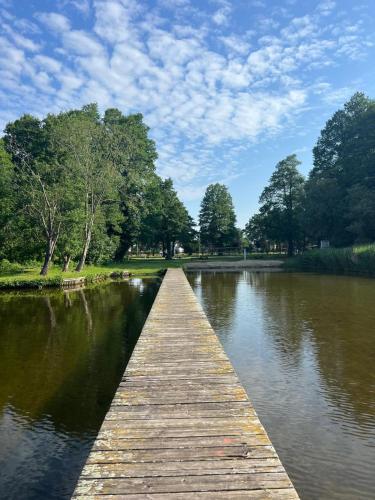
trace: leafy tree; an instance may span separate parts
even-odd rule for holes
[[[194,229],[194,223],[188,212],[183,204],[179,199],[176,192],[173,187],[173,183],[171,179],[162,180],[159,178],[155,177],[152,187],[149,191],[149,195],[151,203],[147,215],[143,221],[140,240],[142,244],[155,251],[160,245],[166,259],[170,259],[174,256],[174,252],[177,241],[187,248],[193,244],[196,233]]]
[[[340,148],[339,161],[339,181],[346,191],[344,199],[345,206],[344,219],[346,223],[346,230],[353,235],[356,242],[375,241],[375,102],[356,119],[348,130],[347,139]]]
[[[341,245],[350,244],[354,236],[348,228],[348,222],[345,216],[347,212],[347,191],[353,183],[347,175],[343,175],[343,163],[348,164],[352,155],[350,149],[356,136],[356,129],[358,122],[371,106],[372,101],[362,93],[355,93],[349,101],[328,120],[313,150],[314,164],[306,184],[306,219],[309,235],[317,240],[328,239],[334,244]],[[352,174],[360,172],[352,162],[351,167]]]
[[[143,114],[136,114],[125,116],[118,110],[114,108],[106,110],[104,117],[104,124],[114,136],[117,144],[116,153],[116,162],[119,167],[123,182],[122,181],[119,194],[120,198],[120,209],[122,213],[122,219],[117,234],[120,238],[120,244],[117,251],[117,258],[122,258],[126,253],[131,245],[139,239],[142,221],[149,211],[150,205],[148,198],[155,179],[155,161],[157,157],[155,142],[148,137],[149,129],[143,122]]]
[[[14,218],[14,213],[16,204],[15,195],[13,191],[13,181],[14,171],[10,156],[6,151],[4,147],[4,141],[0,139],[0,259],[9,257],[9,251],[11,247],[12,233],[12,222]]]
[[[262,228],[266,237],[280,242],[285,241],[288,247],[288,255],[293,256],[296,242],[300,241],[302,237],[302,233],[301,214],[303,209],[304,191],[304,177],[299,173],[297,168],[300,163],[295,155],[290,155],[276,165],[275,170],[270,179],[269,183],[262,192],[259,202],[261,203],[260,216],[254,221],[257,223],[262,222],[258,229]]]
[[[85,264],[92,238],[95,225],[105,205],[111,203],[118,204],[118,194],[121,181],[119,164],[116,164],[118,143],[116,139],[109,129],[102,125],[95,105],[84,106],[81,110],[75,110],[62,115],[59,124],[59,146],[75,175],[75,195],[80,206],[83,240],[79,260],[75,271],[81,271]]]
[[[30,223],[36,225],[44,236],[45,244],[44,260],[41,270],[42,275],[47,274],[49,265],[53,257],[60,234],[65,206],[65,182],[67,176],[62,164],[53,150],[50,136],[44,122],[28,115],[26,115],[12,123],[8,124],[5,130],[5,142],[7,150],[11,154],[14,165],[14,171],[15,183],[24,211],[30,219]]]
[[[200,235],[202,244],[207,247],[212,251],[216,248],[220,250],[226,247],[234,246],[238,244],[238,234],[235,226],[236,218],[231,196],[226,186],[216,183],[208,186],[201,204],[200,214],[199,215]]]
[[[263,251],[267,251],[267,240],[266,235],[267,231],[266,229],[265,218],[259,213],[257,213],[251,217],[245,227],[244,231],[250,243],[254,245],[257,249],[261,249]]]
[[[56,115],[50,114],[43,120],[27,115],[7,125],[4,143],[0,142],[0,229],[1,257],[13,256],[22,260],[44,257],[41,273],[46,274],[51,261],[58,258],[63,264],[63,271],[67,270],[71,260],[78,260],[76,271],[80,272],[86,261],[97,262],[123,256],[133,242],[139,242],[147,248],[163,248],[167,258],[173,257],[175,245],[178,241],[187,248],[192,247],[196,235],[193,221],[179,199],[170,179],[163,181],[155,174],[156,147],[148,135],[149,130],[140,114],[125,116],[117,109],[109,109],[100,117],[96,104],[89,104],[80,109],[75,109]]]

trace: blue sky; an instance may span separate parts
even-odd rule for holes
[[[158,147],[158,171],[163,176],[172,176],[180,195],[193,215],[197,215],[201,198],[207,185],[212,182],[227,183],[233,198],[241,227],[256,210],[258,198],[276,163],[288,154],[296,153],[302,162],[301,170],[305,175],[311,167],[311,150],[326,119],[358,89],[375,97],[375,2],[356,0],[297,0],[153,0],[0,0],[0,127],[26,112],[42,117],[49,112],[56,112],[96,101],[101,108],[117,107],[125,113],[142,112]]]

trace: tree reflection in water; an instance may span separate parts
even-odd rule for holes
[[[69,498],[83,463],[108,408],[157,291],[157,281],[144,281],[141,287],[139,281],[133,283],[115,282],[91,288],[65,292],[59,291],[32,293],[0,294],[0,460],[2,464],[0,476],[0,495],[9,498]]]

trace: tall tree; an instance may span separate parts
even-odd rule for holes
[[[42,276],[47,274],[49,265],[53,257],[60,234],[65,207],[67,175],[62,164],[52,148],[50,136],[45,123],[29,115],[25,115],[13,123],[8,124],[5,130],[5,141],[6,147],[12,157],[14,165],[15,182],[18,190],[18,195],[21,197],[24,211],[30,218],[30,223],[38,226],[44,235],[45,243],[44,261],[41,270]]]
[[[86,105],[81,109],[66,113],[60,117],[58,135],[60,148],[64,153],[67,162],[75,173],[75,195],[80,203],[83,234],[83,241],[76,271],[81,271],[85,264],[92,239],[94,227],[105,205],[111,203],[118,204],[118,195],[121,182],[120,168],[117,162],[119,144],[111,130],[104,126],[100,120],[96,105]]]
[[[16,203],[15,196],[16,194],[13,190],[13,182],[14,170],[10,155],[6,151],[4,147],[4,141],[0,138],[0,259],[9,257],[9,251],[11,246],[10,241],[12,236],[11,231],[11,225],[14,215]]]
[[[227,247],[235,246],[238,241],[237,231],[235,225],[236,221],[236,217],[231,196],[226,186],[216,183],[208,186],[201,204],[199,218],[201,243],[212,251],[215,249],[221,250]]]
[[[265,218],[259,213],[255,213],[249,220],[245,227],[244,231],[246,236],[251,244],[255,246],[257,249],[261,249],[263,251],[267,251],[267,227]]]
[[[296,242],[300,241],[302,229],[301,216],[303,208],[304,192],[304,178],[299,172],[297,167],[300,163],[295,155],[290,155],[277,164],[268,184],[263,191],[259,200],[261,204],[260,213],[262,216],[266,234],[273,239],[286,242],[288,247],[288,255],[290,256],[294,254]]]
[[[306,184],[306,216],[307,228],[311,237],[318,240],[323,239],[328,239],[334,244],[342,245],[352,243],[353,236],[349,230],[345,214],[347,213],[346,196],[348,185],[342,174],[342,163],[346,161],[345,157],[350,158],[351,153],[345,146],[355,135],[355,128],[360,118],[371,106],[372,101],[362,93],[355,93],[349,101],[328,120],[313,150],[314,164]],[[356,167],[352,165],[355,172]]]
[[[369,108],[356,119],[348,130],[347,139],[340,148],[339,161],[340,183],[346,191],[344,199],[346,209],[343,215],[346,225],[346,230],[353,235],[354,242],[362,242],[375,241],[375,102]]]
[[[114,108],[106,110],[104,117],[104,124],[112,133],[117,143],[116,154],[116,162],[119,167],[122,178],[120,193],[120,209],[122,213],[122,219],[119,230],[120,243],[117,253],[117,258],[123,258],[130,246],[139,239],[142,221],[151,207],[148,198],[155,179],[155,161],[157,157],[155,142],[149,138],[149,128],[144,124],[142,114],[136,114],[125,116],[118,110]]]
[[[152,188],[149,193],[151,204],[147,215],[143,221],[140,241],[154,251],[160,246],[166,259],[170,259],[174,257],[175,247],[177,242],[187,247],[191,246],[195,238],[194,223],[183,203],[179,199],[175,190],[171,179],[162,180],[156,177]]]

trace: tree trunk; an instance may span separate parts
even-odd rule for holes
[[[42,268],[41,267],[40,275],[45,276],[47,275],[48,271],[49,264],[51,260],[51,256],[49,252],[46,252]]]
[[[78,272],[82,270],[85,264],[86,259],[91,239],[92,231],[92,223],[91,226],[87,233],[87,234],[82,254],[78,264],[75,270]]]
[[[294,242],[291,238],[291,240],[288,240],[288,257],[292,257],[294,254]]]
[[[166,260],[171,260],[172,256],[171,258],[171,243],[172,242],[168,241],[166,243],[166,257],[165,255]]]
[[[51,262],[54,252],[57,241],[57,236],[55,239],[51,238],[48,239],[48,241],[44,259],[43,265],[40,272],[40,275],[45,276],[47,275],[50,262]]]
[[[63,265],[62,272],[67,272],[68,270],[71,259],[71,255],[69,254],[65,254],[63,258]]]

